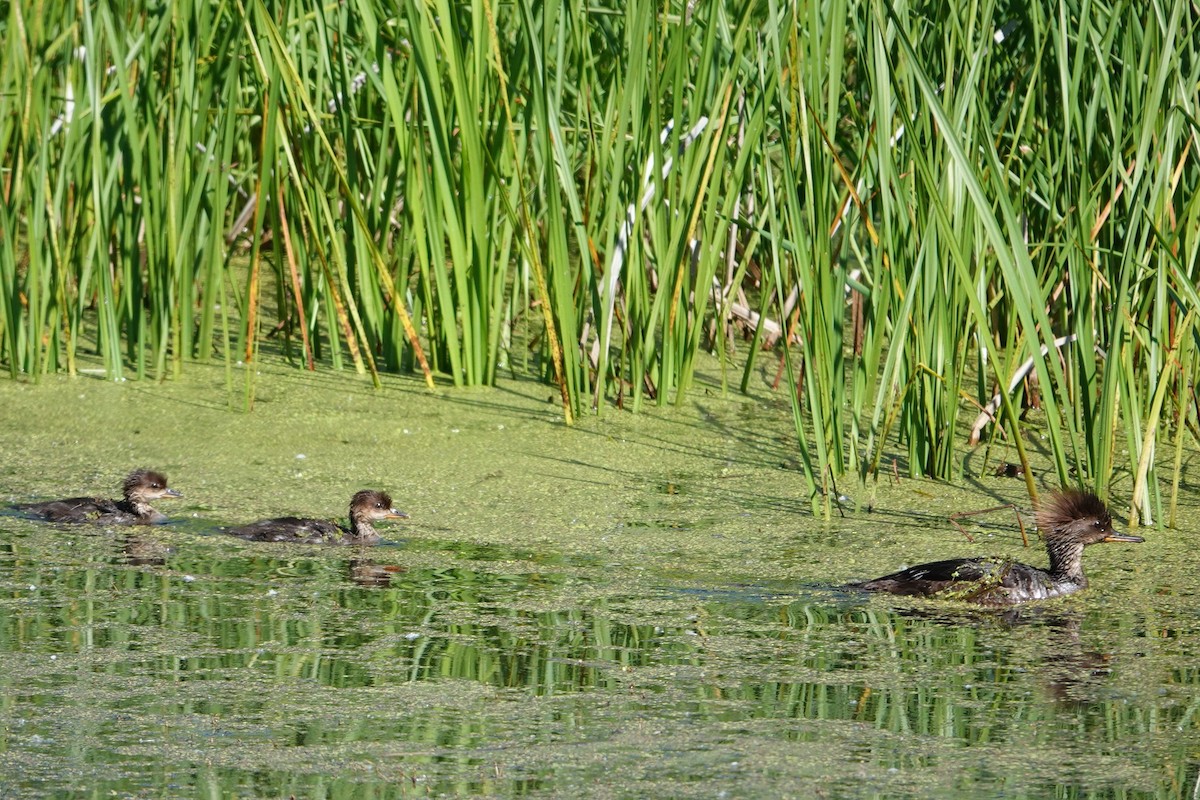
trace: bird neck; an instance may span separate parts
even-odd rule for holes
[[[157,512],[153,508],[146,499],[139,494],[130,494],[125,497],[122,504],[126,512],[130,513],[139,518],[145,518],[154,516]]]
[[[356,515],[352,510],[350,517],[350,537],[357,541],[375,541],[379,539],[379,535],[373,525],[371,520],[365,515]]]
[[[1086,578],[1083,571],[1082,564],[1084,544],[1068,540],[1057,540],[1048,539],[1046,544],[1050,562],[1050,573],[1054,578],[1069,580],[1086,585]]]

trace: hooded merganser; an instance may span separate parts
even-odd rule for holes
[[[394,508],[390,496],[384,492],[363,489],[352,496],[349,509],[350,528],[344,528],[329,520],[307,519],[287,517],[264,520],[227,530],[231,534],[251,541],[285,542],[312,544],[376,544],[381,538],[371,523],[381,520],[395,518],[408,518],[406,514]]]
[[[1050,563],[1049,571],[1010,560],[996,558],[947,560],[919,565],[860,584],[859,588],[902,595],[941,596],[986,605],[1007,605],[1065,595],[1084,589],[1088,584],[1082,568],[1083,550],[1088,545],[1103,542],[1143,542],[1142,537],[1120,534],[1113,530],[1110,516],[1103,502],[1093,493],[1070,489],[1065,489],[1052,495],[1038,507],[1036,516],[1037,526],[1043,532]]]
[[[167,517],[151,507],[150,502],[165,498],[178,498],[183,496],[177,490],[168,488],[166,476],[156,471],[140,469],[130,473],[122,484],[123,500],[113,500],[102,498],[84,497],[17,505],[17,509],[26,511],[48,521],[62,523],[88,523],[118,525],[158,524],[166,521]]]

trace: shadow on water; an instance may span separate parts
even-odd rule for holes
[[[451,542],[370,549],[257,547],[219,536],[196,537],[185,525],[159,530],[49,529],[0,518],[0,728],[7,753],[0,796],[174,796],[179,779],[210,794],[381,799],[435,795],[580,796],[603,780],[617,796],[777,796],[818,786],[823,797],[1187,797],[1194,791],[1200,740],[1200,670],[1175,656],[1190,653],[1200,622],[1183,614],[1151,620],[1137,610],[1060,603],[1001,613],[868,596],[850,589],[784,583],[714,584],[524,549]]]

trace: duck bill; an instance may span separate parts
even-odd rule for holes
[[[394,508],[390,508],[387,513],[386,518],[403,519],[408,519],[409,515]]]
[[[182,498],[183,496],[180,491],[173,489],[169,488],[164,490],[163,495],[165,497],[178,498]]]
[[[1113,533],[1103,539],[1102,541],[1108,543],[1112,542],[1123,543],[1140,543],[1145,542],[1143,538],[1138,536]]]

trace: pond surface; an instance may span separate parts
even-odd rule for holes
[[[447,796],[781,798],[1200,798],[1200,586],[1194,503],[1183,510],[1183,530],[1144,530],[1145,544],[1091,547],[1086,561],[1093,588],[1080,595],[1005,613],[857,593],[844,583],[935,558],[1000,553],[1044,565],[1041,548],[1022,549],[1011,513],[978,518],[970,544],[945,521],[949,511],[1023,501],[1022,483],[987,475],[966,490],[912,480],[843,488],[860,506],[828,523],[810,516],[781,399],[697,390],[686,408],[590,418],[566,429],[546,386],[515,382],[487,391],[430,391],[394,377],[378,392],[354,376],[263,369],[254,413],[230,412],[223,369],[190,368],[184,380],[157,385],[51,378],[36,386],[0,380],[0,502],[107,493],[135,466],[162,469],[185,498],[160,504],[173,524],[138,530],[43,525],[11,513],[0,515],[0,797],[199,797],[398,798]],[[247,543],[222,534],[218,527],[281,514],[339,517],[357,488],[387,489],[412,519],[382,528],[387,545],[366,549]]]

